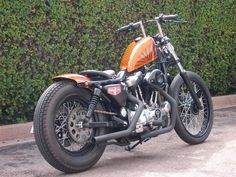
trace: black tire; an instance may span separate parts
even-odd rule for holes
[[[201,109],[199,112],[195,111],[196,109],[194,102],[183,80],[180,75],[177,75],[172,82],[170,88],[169,92],[172,97],[177,101],[179,116],[178,114],[176,123],[175,130],[180,138],[187,143],[192,145],[201,143],[205,141],[208,137],[211,131],[213,123],[213,105],[211,96],[209,91],[206,85],[203,80],[200,76],[193,72],[187,71],[187,75],[190,81],[194,85],[194,89],[202,103],[204,107],[202,111]],[[194,129],[200,124],[198,133],[194,133]],[[189,124],[191,123],[193,127],[192,132],[189,125]]]
[[[78,104],[83,108],[83,106],[87,106],[91,96],[91,93],[87,89],[83,88],[78,88],[73,82],[67,81],[60,81],[51,85],[41,96],[37,104],[34,115],[34,134],[37,145],[42,155],[48,163],[57,169],[66,173],[70,173],[83,171],[93,166],[99,159],[103,153],[105,149],[105,145],[100,145],[92,143],[92,141],[86,141],[84,146],[80,149],[76,150],[72,150],[72,145],[77,148],[81,146],[72,139],[69,135],[69,131],[65,129],[66,126],[68,130],[69,125],[65,123],[62,118],[65,113],[60,113],[61,107],[66,107],[66,104],[70,104],[69,100],[70,101],[74,100],[72,108],[67,108],[70,110],[75,109]],[[95,130],[89,130],[89,135],[91,132],[91,140],[94,135],[100,135],[105,134],[105,129],[97,129]],[[105,121],[107,118],[102,115],[94,114],[93,117],[94,121]],[[58,127],[63,126],[60,128],[56,129],[59,117],[62,123]],[[68,111],[68,115],[65,115],[68,122],[68,120],[72,111],[69,111]],[[96,109],[102,109],[102,105],[98,104]],[[61,138],[66,135],[65,139]],[[59,133],[55,134],[57,130]],[[77,100],[79,103],[75,103]],[[60,132],[60,138],[58,137]],[[71,149],[67,149],[69,146]],[[58,111],[60,114],[59,116]]]

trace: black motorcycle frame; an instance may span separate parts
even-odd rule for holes
[[[155,36],[153,38],[156,44],[158,56],[158,60],[155,64],[155,68],[161,70],[164,75],[164,79],[166,84],[164,89],[159,87],[152,83],[151,79],[145,82],[147,84],[154,90],[157,90],[171,105],[171,123],[167,127],[160,129],[149,131],[137,136],[140,142],[145,140],[170,131],[174,128],[178,114],[176,101],[168,94],[168,90],[170,83],[170,81],[168,85],[168,80],[167,65],[177,65],[179,69],[181,77],[189,90],[194,102],[196,109],[198,110],[202,109],[202,106],[197,95],[194,91],[193,87],[187,75],[185,70],[181,64],[179,59],[176,54],[173,47],[170,42],[169,38],[162,33],[161,23],[172,22],[181,22],[181,20],[177,18],[177,15],[165,16],[160,16],[154,20],[157,24],[159,33]],[[142,112],[144,105],[140,100],[135,97],[130,93],[127,93],[128,100],[138,105],[138,107],[134,116],[131,123],[123,129],[122,125],[117,124],[117,120],[109,122],[96,122],[87,124],[86,127],[92,128],[107,127],[122,127],[121,131],[114,132],[92,138],[97,143],[102,143],[113,144],[106,141],[123,137],[128,137],[135,134],[135,126]],[[90,87],[94,88],[90,104],[88,108],[87,117],[89,119],[95,110],[96,104],[99,100],[105,100],[103,103],[107,110],[111,111],[117,108],[110,106],[106,105],[106,103],[111,103],[109,97],[103,89],[106,86],[110,84],[115,84],[122,83],[125,79],[128,73],[124,72],[123,76],[114,79],[110,79],[97,81],[92,81],[88,83]],[[140,22],[133,24],[133,23],[119,29],[118,31],[129,31],[136,28],[140,26],[144,37],[146,36],[143,26]],[[124,121],[120,119],[120,122]]]

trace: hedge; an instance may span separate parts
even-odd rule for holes
[[[230,83],[235,83],[236,74],[235,51],[235,4],[233,0],[228,0],[224,1],[218,0],[207,1],[183,0],[179,1],[171,0],[159,0],[155,1],[147,0],[122,0],[118,1],[104,0],[92,1],[82,0],[78,1],[74,0],[67,0],[61,1],[51,0],[51,7],[47,7],[41,0],[33,0],[29,1],[17,0],[8,1],[0,0],[0,6],[1,24],[0,46],[0,124],[5,124],[28,121],[32,120],[34,108],[39,97],[42,93],[44,89],[52,83],[51,78],[58,74],[72,72],[76,72],[86,69],[114,69],[118,70],[120,60],[126,47],[135,36],[141,35],[140,31],[132,32],[126,35],[117,34],[115,30],[123,25],[141,20],[145,21],[152,18],[160,13],[177,13],[182,18],[189,22],[184,25],[165,25],[165,31],[171,39],[186,68],[197,72],[205,79],[213,94],[224,94],[228,92],[230,88]],[[150,34],[155,34],[156,27],[151,24],[145,24],[145,26],[150,32]]]

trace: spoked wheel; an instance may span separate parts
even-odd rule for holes
[[[54,167],[64,172],[69,173],[83,171],[93,166],[99,159],[103,153],[106,145],[100,145],[93,143],[92,138],[99,135],[105,134],[105,129],[101,128],[97,129],[87,128],[82,127],[83,123],[93,121],[106,121],[107,118],[100,114],[94,114],[90,120],[85,117],[86,111],[90,100],[91,94],[86,88],[78,88],[73,82],[65,81],[61,81],[53,84],[42,94],[37,104],[34,116],[34,132],[36,143],[43,157]],[[101,109],[103,108],[99,103],[96,108]]]
[[[176,123],[175,129],[180,138],[186,142],[190,144],[197,144],[201,143],[206,140],[210,133],[212,127],[213,121],[213,108],[211,96],[208,89],[205,84],[201,77],[195,73],[191,72],[187,72],[188,77],[194,89],[194,90],[198,97],[204,109],[199,110],[192,97],[187,87],[184,82],[180,76],[176,77],[173,81],[170,88],[170,93],[175,99],[177,101],[179,114]]]
[[[79,126],[92,120],[88,120],[85,118],[86,112],[86,105],[83,105],[82,100],[81,100],[75,96],[71,96],[73,97],[70,97],[61,104],[57,112],[54,123],[55,128],[55,132],[57,137],[58,142],[61,146],[61,147],[70,152],[82,153],[84,149],[90,149],[87,147],[91,146],[95,145],[91,143],[91,139],[94,135],[94,133],[93,129],[89,128],[79,128],[81,127]]]

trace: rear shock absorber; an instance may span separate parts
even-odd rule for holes
[[[101,89],[97,88],[95,88],[91,99],[90,102],[86,116],[87,118],[91,118],[91,117],[93,113],[100,98],[101,93]]]

